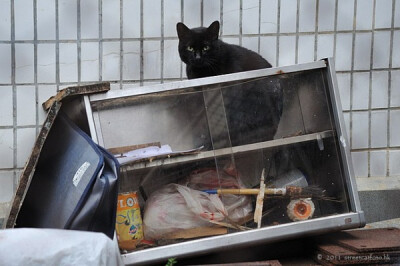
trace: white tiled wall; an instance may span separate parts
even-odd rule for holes
[[[14,156],[13,148],[13,144],[14,138],[12,129],[0,129],[0,140],[1,138],[0,147],[0,157],[1,155],[0,166],[1,168],[10,169],[14,168],[14,160],[13,156]],[[3,190],[2,193],[0,194],[3,194]],[[4,193],[6,193],[5,190]]]
[[[58,90],[72,84],[102,81],[110,81],[113,89],[122,89],[141,85],[185,79],[184,67],[180,61],[177,50],[176,22],[183,20],[189,27],[208,26],[213,20],[220,20],[222,25],[221,31],[223,40],[244,46],[260,53],[275,66],[308,62],[331,56],[335,58],[339,88],[356,175],[362,177],[400,175],[400,43],[400,0],[187,0],[183,1],[171,0],[0,0],[0,203],[10,201],[20,173],[30,152],[36,135],[45,117],[40,104]]]

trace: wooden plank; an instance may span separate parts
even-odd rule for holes
[[[45,109],[43,110],[48,110],[52,105],[55,102],[60,102],[67,97],[75,95],[80,95],[96,93],[105,92],[110,90],[110,83],[108,82],[104,82],[100,83],[92,84],[88,85],[74,86],[68,87],[61,90],[54,96],[51,97],[41,105]]]
[[[346,231],[341,238],[336,239],[337,244],[354,251],[361,252],[393,251],[392,250],[400,251],[400,229],[396,228],[377,228],[379,229],[360,230],[356,230]]]

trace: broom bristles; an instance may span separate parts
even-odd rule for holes
[[[295,196],[299,195],[303,197],[309,196],[310,197],[321,197],[325,195],[326,190],[324,190],[321,188],[317,186],[311,185],[313,186],[301,187],[287,187],[287,192],[289,196]]]
[[[336,201],[340,201],[333,197],[326,196],[326,190],[323,189],[318,186],[314,185],[310,185],[312,186],[302,187],[287,187],[287,189],[289,193],[287,195],[293,198],[311,198],[323,200]]]

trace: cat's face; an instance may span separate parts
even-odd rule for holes
[[[214,21],[208,28],[202,27],[198,28],[190,29],[182,23],[177,23],[177,31],[179,39],[179,53],[181,58],[184,63],[197,67],[208,67],[214,65],[217,58],[218,52],[218,45],[219,23],[218,21]]]

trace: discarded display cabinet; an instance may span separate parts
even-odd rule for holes
[[[108,92],[103,94],[84,96],[91,136],[99,144],[114,153],[121,162],[120,192],[137,192],[142,216],[147,227],[144,234],[145,244],[122,255],[126,264],[164,261],[172,257],[187,256],[236,247],[254,245],[289,238],[363,226],[365,222],[359,203],[332,60],[327,59],[311,63],[218,76]],[[208,205],[216,198],[210,194],[210,189],[225,206],[223,210],[215,204],[210,207],[201,206],[202,219],[209,221],[197,224],[190,229],[184,228],[176,229],[192,218],[185,219],[180,205],[185,204],[194,212],[199,212],[191,201],[192,197],[205,198]],[[265,102],[261,90],[274,91],[282,94]],[[282,114],[278,109],[277,116],[261,118],[266,113],[277,112],[270,107],[276,103],[282,104]],[[156,193],[165,193],[165,197],[157,198]],[[190,187],[188,196],[181,192]],[[180,199],[167,197],[178,194]]]
[[[117,222],[131,234],[140,226],[145,227],[143,240],[138,242],[135,249],[121,252],[125,265],[164,261],[173,257],[187,257],[298,237],[363,226],[365,222],[360,207],[345,130],[333,63],[328,59],[311,63],[252,71],[122,90],[115,90],[100,94],[84,95],[88,92],[109,90],[93,87],[94,91],[81,88],[77,91],[68,89],[47,103],[50,110],[31,156],[23,172],[7,223],[8,228],[14,227],[44,142],[62,103],[63,111],[96,142],[114,154],[121,163],[120,192],[136,192],[143,223],[132,223],[125,214],[117,214]],[[75,96],[64,98],[69,92]]]

